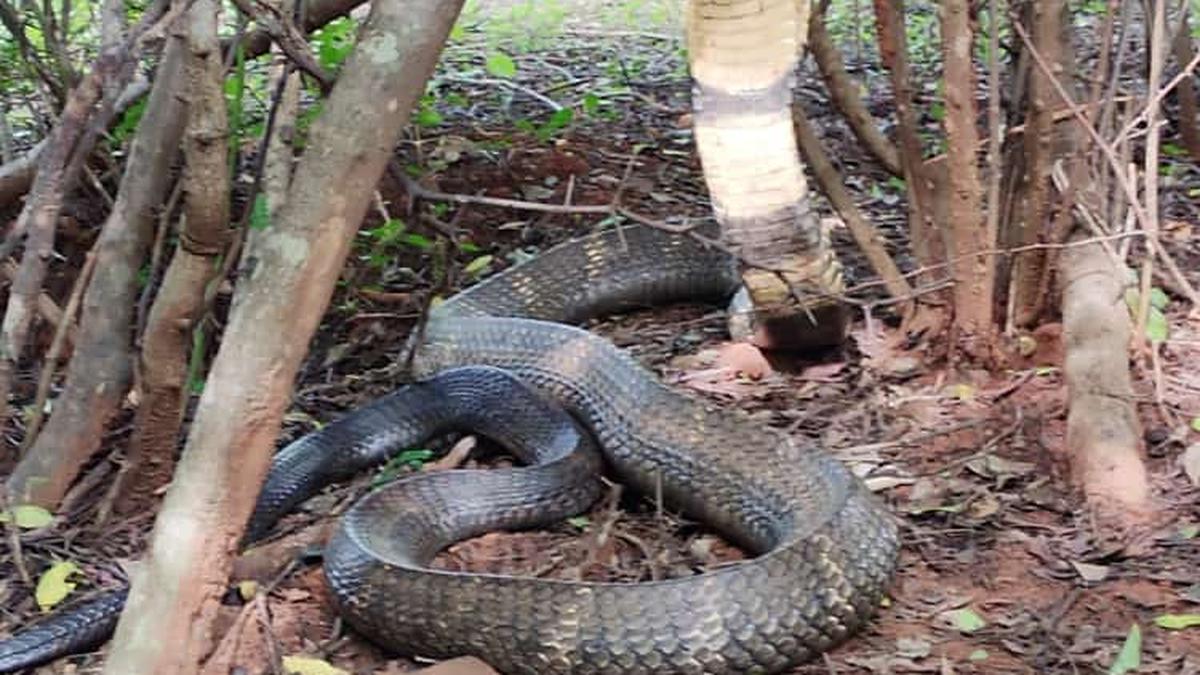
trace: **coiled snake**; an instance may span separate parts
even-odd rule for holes
[[[730,258],[690,238],[637,226],[614,229],[565,243],[455,295],[432,311],[419,339],[411,340],[413,373],[420,380],[283,449],[277,456],[248,529],[250,541],[263,535],[280,515],[321,488],[443,430],[467,427],[507,445],[528,465],[508,470],[429,473],[402,480],[368,494],[343,517],[325,552],[325,570],[345,619],[372,640],[401,653],[440,657],[474,654],[509,674],[770,673],[785,671],[844,640],[875,613],[894,568],[899,539],[891,516],[845,467],[818,447],[795,445],[790,437],[671,390],[609,341],[569,324],[612,311],[671,301],[728,298],[738,283]],[[435,571],[424,566],[446,544],[490,529],[547,524],[585,509],[597,496],[600,460],[622,481],[641,490],[660,490],[668,504],[712,526],[757,557],[700,575],[640,584],[590,583]],[[0,672],[14,670],[106,639],[125,596],[119,590],[0,643]],[[581,433],[570,416],[542,404],[545,397],[571,413],[587,430]]]

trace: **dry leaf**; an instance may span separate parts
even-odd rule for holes
[[[717,366],[725,368],[734,376],[740,375],[753,380],[759,380],[773,372],[769,363],[758,348],[748,343],[730,343],[720,347],[717,360]]]
[[[1179,458],[1185,472],[1194,486],[1200,486],[1200,443],[1189,445]]]

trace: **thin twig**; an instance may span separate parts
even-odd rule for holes
[[[81,302],[84,291],[88,285],[95,266],[96,253],[94,250],[88,253],[84,264],[76,279],[60,322],[56,328],[51,344],[45,356],[37,388],[31,417],[28,423],[19,453],[23,457],[37,437],[43,420],[50,387],[65,344]]]

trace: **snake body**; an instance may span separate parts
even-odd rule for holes
[[[779,673],[843,641],[874,614],[895,566],[898,538],[893,519],[857,478],[827,452],[672,390],[609,341],[570,324],[613,311],[672,301],[727,298],[738,284],[731,258],[693,239],[636,226],[608,230],[560,245],[469,288],[436,307],[409,347],[416,383],[284,448],[277,456],[248,527],[248,539],[257,539],[286,511],[324,486],[439,432],[462,427],[494,438],[513,450],[527,465],[506,470],[418,474],[369,493],[344,515],[325,552],[325,570],[343,616],[366,637],[396,652],[435,657],[474,655],[509,674]],[[526,527],[549,523],[585,509],[599,493],[595,475],[602,462],[622,481],[644,491],[660,490],[668,504],[710,525],[756,557],[692,577],[637,584],[575,582],[441,571],[426,566],[438,551],[456,540],[499,527]],[[44,659],[52,650],[36,634],[52,620],[0,644],[0,673],[23,665],[6,646],[18,641]]]

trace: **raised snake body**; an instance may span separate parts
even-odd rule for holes
[[[729,297],[738,282],[729,257],[692,239],[642,227],[625,227],[568,242],[465,290],[437,307],[411,346],[414,374],[420,381],[290,445],[277,456],[249,526],[249,539],[258,538],[280,515],[322,487],[446,428],[468,427],[510,446],[529,466],[495,471],[422,474],[371,492],[344,516],[325,553],[325,569],[344,617],[371,640],[398,652],[438,657],[472,654],[510,674],[771,673],[784,671],[845,639],[875,613],[894,568],[899,539],[891,516],[846,468],[824,451],[668,388],[621,350],[590,332],[568,325],[606,312],[664,302]],[[599,457],[621,480],[643,491],[660,489],[668,504],[712,526],[757,557],[696,576],[639,584],[589,583],[437,571],[426,566],[435,553],[453,541],[491,529],[545,524],[585,509],[596,496]],[[38,627],[0,644],[0,672],[63,652],[48,649],[45,641],[64,638],[51,621],[38,643]],[[591,433],[579,433],[569,417],[545,409],[531,391],[562,406]],[[110,625],[123,600],[114,594],[96,601]]]

